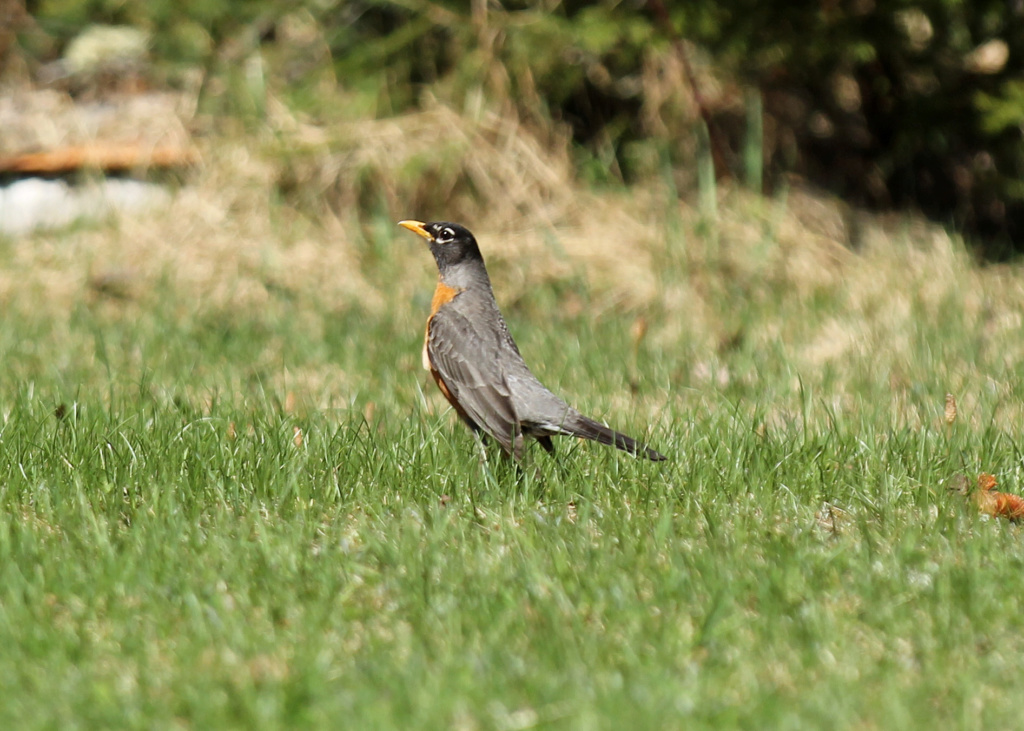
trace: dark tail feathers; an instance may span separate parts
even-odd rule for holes
[[[612,446],[636,456],[643,456],[653,461],[665,461],[667,457],[630,437],[609,428],[579,413],[571,424],[565,423],[564,428],[576,436],[595,441],[607,445]]]

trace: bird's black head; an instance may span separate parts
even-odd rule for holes
[[[411,220],[399,221],[399,225],[416,233],[426,239],[440,271],[443,275],[449,267],[466,262],[482,262],[482,257],[473,234],[467,229],[459,224],[447,222],[433,222],[427,223]]]

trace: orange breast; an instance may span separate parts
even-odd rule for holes
[[[430,316],[433,317],[442,306],[450,302],[463,290],[447,285],[439,279],[432,299]]]
[[[456,411],[463,420],[472,423],[467,414],[453,397],[450,391],[437,370],[433,368],[429,356],[429,350],[430,322],[442,306],[450,302],[463,290],[452,287],[439,280],[432,299],[430,316],[427,323],[422,354],[422,363],[424,368],[430,372],[433,379],[446,399]]]
[[[422,353],[422,364],[425,369],[434,373],[429,359],[428,345],[429,339],[430,322],[441,307],[450,302],[463,290],[449,286],[439,279],[432,300],[430,314],[427,321],[424,343]],[[439,377],[435,375],[435,379],[440,384]],[[445,391],[446,398],[449,395]],[[441,386],[443,391],[445,387]]]

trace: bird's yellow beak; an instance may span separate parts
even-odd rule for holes
[[[425,229],[425,223],[413,220],[404,220],[397,223],[399,225],[419,235],[428,241],[433,241],[435,237]]]

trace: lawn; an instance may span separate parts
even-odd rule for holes
[[[554,460],[534,445],[519,472],[490,451],[486,464],[418,362],[434,266],[421,242],[393,224],[428,212],[390,209],[363,220],[320,219],[289,206],[245,160],[236,168],[212,166],[178,194],[170,211],[0,242],[0,539],[0,725],[4,728],[1008,728],[1019,724],[1019,691],[1024,675],[1024,545],[1017,525],[985,516],[949,487],[958,476],[990,472],[1012,493],[1021,481],[1023,267],[978,265],[943,231],[913,220],[847,247],[826,239],[795,195],[766,201],[724,188],[713,220],[662,192],[608,191],[583,200],[598,214],[509,229],[474,222],[512,331],[540,378],[580,409],[650,443],[670,459],[657,465],[590,443],[561,439]],[[952,424],[943,416],[947,392],[960,406]]]

